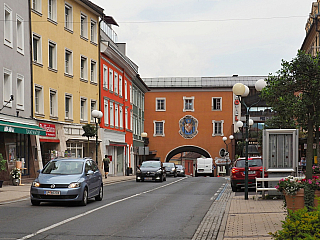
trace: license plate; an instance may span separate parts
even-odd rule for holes
[[[44,191],[44,194],[47,195],[60,195],[60,191]]]
[[[248,171],[248,174],[255,174],[257,172],[253,171]]]
[[[146,177],[143,179],[148,180],[152,180],[152,177]]]

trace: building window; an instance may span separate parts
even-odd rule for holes
[[[166,106],[165,101],[167,99],[163,98],[156,98],[156,111],[164,111],[166,110]]]
[[[65,3],[65,29],[72,31],[73,30],[72,25],[73,19],[72,6],[69,4]]]
[[[184,108],[183,111],[194,111],[194,97],[183,97],[184,104]]]
[[[6,105],[8,107],[12,107],[12,102],[9,102],[11,98],[12,92],[12,71],[8,69],[4,68],[3,71],[4,71],[3,80],[3,105]]]
[[[94,122],[95,119],[94,118],[92,115],[92,111],[95,110],[97,110],[97,105],[95,100],[91,100],[90,109],[91,122]]]
[[[16,101],[16,108],[19,109],[23,110],[24,108],[24,76],[23,76],[19,74],[17,74],[17,84]]]
[[[23,18],[18,15],[17,16],[16,22],[17,34],[17,51],[22,54],[24,54],[24,22]]]
[[[118,73],[116,72],[114,72],[114,91],[117,95],[118,93]]]
[[[44,102],[43,95],[43,90],[42,86],[40,86],[36,85],[35,88],[35,113],[39,114],[43,114],[43,100]]]
[[[41,40],[41,36],[37,35],[38,34],[33,34],[33,60],[36,64],[37,63],[41,64],[42,62],[42,57]]]
[[[83,80],[87,80],[87,58],[85,56],[81,56],[80,65],[80,78]]]
[[[127,99],[127,82],[125,79],[124,84],[125,98],[126,101]]]
[[[119,95],[122,96],[122,84],[123,86],[122,81],[122,77],[123,76],[119,75]]]
[[[118,127],[119,125],[119,108],[118,104],[115,104],[115,127]]]
[[[108,125],[109,123],[109,113],[108,115],[109,111],[109,106],[108,101],[106,98],[104,101],[104,119],[105,125]]]
[[[32,9],[40,13],[41,13],[41,0],[32,0]]]
[[[56,0],[48,0],[48,19],[49,19],[55,22],[57,21],[57,13],[56,15],[57,4]]]
[[[91,19],[90,30],[91,42],[96,43],[97,43],[97,26],[96,21],[92,20]]]
[[[72,51],[71,51],[67,49],[65,51],[65,73],[69,75],[72,75],[73,74],[72,69]]]
[[[213,125],[213,132],[212,136],[221,136],[225,135],[223,133],[223,125],[224,121],[223,120],[219,121],[212,120],[214,121],[212,121]]]
[[[222,110],[222,106],[221,102],[222,104],[222,99],[221,97],[217,98],[214,98],[213,96],[212,101],[212,110]]]
[[[121,106],[119,106],[119,116],[120,120],[119,118],[120,122],[119,120],[120,124],[119,122],[120,125],[120,128],[123,128],[123,107]]]
[[[97,83],[97,75],[96,77],[97,73],[96,66],[96,62],[93,60],[91,60],[91,73],[90,77],[91,75],[91,80],[89,80],[93,83]]]
[[[66,94],[65,97],[65,119],[72,119],[72,95],[68,94]]]
[[[12,11],[10,7],[8,5],[4,4],[4,44],[5,44],[10,47],[14,46],[13,45],[13,41],[12,40],[13,36],[12,25]]]
[[[125,128],[128,129],[128,110],[129,109],[125,108]]]
[[[80,105],[80,120],[83,121],[87,121],[87,99],[82,97],[81,96]]]
[[[82,142],[78,143],[80,142],[69,142],[68,140],[67,144],[67,148],[68,152],[72,153],[71,154],[71,157],[76,158],[82,158],[83,156],[83,144]]]
[[[110,102],[110,126],[114,126],[114,113],[113,106],[113,102]]]
[[[51,69],[57,69],[57,50],[56,43],[55,43],[51,41],[49,41],[49,45],[48,56],[49,60],[48,62],[49,66],[47,66]]]
[[[58,104],[57,99],[57,91],[52,89],[50,89],[50,117],[57,117],[58,113],[57,104]]]
[[[130,129],[132,132],[133,126],[133,113],[131,109],[130,112],[130,117],[129,115],[130,123]]]
[[[109,90],[112,91],[113,91],[113,70],[109,68]]]
[[[153,121],[154,125],[154,136],[164,136],[164,125],[165,121],[164,120],[162,121]]]
[[[108,89],[108,69],[106,65],[103,65],[103,87],[104,89]]]
[[[88,26],[87,20],[87,16],[85,14],[81,13],[80,26],[80,33],[81,37],[85,38],[86,40],[88,36],[87,27],[88,29],[87,24]]]
[[[130,99],[130,103],[132,103],[132,86],[130,84],[129,91],[130,97],[129,95]]]

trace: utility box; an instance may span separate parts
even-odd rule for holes
[[[294,176],[298,176],[298,153],[299,129],[264,129],[263,132],[263,165],[265,170],[268,174],[268,178],[277,178],[286,177],[290,175]],[[269,182],[269,187],[274,187],[278,182]]]

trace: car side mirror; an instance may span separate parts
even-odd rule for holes
[[[87,175],[93,175],[95,173],[91,170],[90,169],[87,173]]]

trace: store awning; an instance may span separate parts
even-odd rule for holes
[[[34,125],[23,124],[19,123],[4,121],[0,121],[0,132],[16,133],[33,135],[37,135],[46,136],[46,131],[38,126]]]

